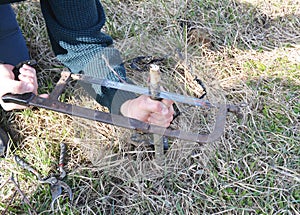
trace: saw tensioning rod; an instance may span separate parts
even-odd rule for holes
[[[65,71],[61,73],[61,77],[54,89],[51,93],[48,98],[42,98],[32,93],[28,93],[20,95],[14,94],[7,94],[2,97],[2,100],[7,103],[14,103],[22,105],[38,107],[66,114],[113,125],[142,132],[158,134],[174,138],[201,143],[206,143],[216,141],[223,134],[227,115],[228,112],[239,113],[239,107],[235,105],[213,105],[209,102],[204,100],[167,92],[160,92],[160,97],[172,100],[178,102],[198,106],[204,108],[217,108],[218,110],[216,114],[214,129],[210,134],[202,134],[162,127],[150,124],[120,115],[112,114],[62,102],[58,101],[59,96],[62,94],[67,84],[71,80],[78,80],[111,88],[142,94],[149,95],[149,88],[123,83],[115,82],[104,79],[74,74]]]

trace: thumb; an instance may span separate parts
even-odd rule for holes
[[[49,98],[49,94],[42,94],[38,95],[39,97],[44,98]]]

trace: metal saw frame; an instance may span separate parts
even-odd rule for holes
[[[129,88],[130,84],[125,84],[124,89],[122,87],[122,83],[109,81],[92,77],[81,75],[73,74],[67,71],[63,71],[59,80],[48,98],[43,98],[38,96],[33,93],[26,93],[21,95],[15,94],[7,94],[2,97],[3,102],[14,103],[27,106],[32,106],[62,113],[91,120],[138,131],[148,133],[152,133],[174,138],[201,143],[207,143],[216,141],[221,137],[225,129],[226,117],[228,112],[239,113],[239,107],[235,105],[212,105],[207,101],[200,99],[164,92],[162,99],[163,98],[167,98],[176,100],[178,96],[180,102],[190,104],[206,108],[218,108],[216,115],[214,128],[212,132],[208,134],[202,134],[162,127],[143,122],[132,118],[91,109],[83,107],[62,102],[59,101],[59,97],[64,91],[69,81],[74,80],[80,80],[85,82],[113,88],[120,89],[120,84],[123,91]],[[137,89],[143,94],[148,95],[149,91],[147,88],[140,87],[132,84],[132,89]]]

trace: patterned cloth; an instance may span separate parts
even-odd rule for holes
[[[40,0],[41,6],[48,30],[53,49],[58,59],[74,73],[80,72],[94,77],[105,78],[116,81],[120,81],[114,73],[112,69],[124,80],[126,80],[126,71],[122,64],[122,60],[119,51],[112,47],[113,41],[111,37],[103,33],[101,30],[105,23],[105,13],[99,0]],[[100,103],[106,106],[114,113],[119,113],[120,105],[125,101],[131,98],[135,98],[134,94],[122,91],[117,93],[111,89],[104,89],[98,86],[92,84],[92,88],[86,87],[90,94]]]
[[[52,46],[54,52],[59,60],[74,73],[82,73],[93,77],[106,78],[116,81],[120,81],[119,77],[126,81],[126,73],[119,51],[112,46],[113,42],[112,38],[101,31],[105,23],[105,14],[102,6],[99,0],[40,0],[42,11],[47,27],[48,33]],[[94,85],[90,86],[84,85],[93,97],[101,104],[106,106],[114,113],[119,113],[120,106],[125,101],[136,97],[136,95],[131,93],[109,89]],[[14,0],[10,1],[4,1],[7,3],[16,2]],[[116,77],[115,73],[119,74]]]

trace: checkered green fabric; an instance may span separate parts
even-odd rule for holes
[[[120,53],[113,46],[113,41],[111,37],[101,31],[105,23],[105,15],[104,10],[99,0],[40,0],[42,11],[46,24],[53,50],[59,60],[74,73],[82,73],[90,76],[102,78],[107,78],[118,82],[120,77],[126,81],[126,72],[121,60]],[[124,91],[116,93],[116,90],[108,89],[95,85],[88,86],[84,85],[91,95],[100,103],[108,107],[113,113],[118,113],[120,106],[124,101],[135,97],[135,95]],[[7,2],[15,2],[12,0]]]
[[[101,30],[105,23],[105,12],[99,0],[41,0],[42,11],[47,25],[49,35],[53,49],[58,59],[74,73],[80,72],[94,77],[105,78],[119,82],[119,77],[126,80],[126,73],[122,63],[119,51],[112,47],[113,41],[111,37],[103,33]],[[104,89],[93,84],[92,88],[87,88],[97,101],[106,106],[113,112],[118,112],[120,106],[125,100],[136,97],[132,93],[118,92],[117,95],[115,90]],[[118,73],[118,78],[112,70],[112,69]]]

